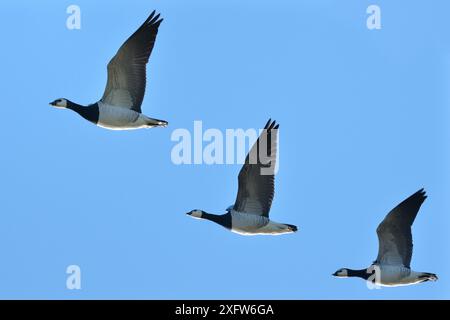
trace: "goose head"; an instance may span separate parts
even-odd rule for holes
[[[349,276],[349,270],[346,268],[342,268],[338,270],[334,273],[332,275],[336,277],[345,278]]]
[[[192,217],[197,219],[201,219],[203,215],[204,211],[196,209],[194,210],[193,210],[187,213],[187,215],[191,216]]]
[[[63,98],[59,98],[61,99],[57,99],[52,102],[49,103],[50,105],[55,107],[58,108],[67,108],[68,104],[68,100]]]

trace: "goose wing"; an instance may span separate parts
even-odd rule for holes
[[[238,178],[239,185],[237,197],[233,209],[237,211],[268,217],[274,195],[274,177],[276,165],[277,145],[277,138],[279,125],[269,119],[256,143],[254,144],[246,158],[245,163],[241,169]]]
[[[155,16],[155,11],[153,11],[143,24],[139,28],[139,29],[128,38],[108,64],[108,78],[106,87],[101,101],[110,105],[127,108],[135,111],[141,113],[141,106],[145,92],[146,82],[146,65],[153,48],[158,31],[159,26],[164,19],[159,19],[159,14]]]
[[[412,256],[413,246],[411,227],[423,202],[424,202],[427,196],[423,188],[421,189],[402,202],[390,212],[380,224],[377,229],[377,233],[379,241],[379,250],[377,258],[375,262],[393,265],[402,265],[409,268]]]

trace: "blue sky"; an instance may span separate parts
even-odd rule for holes
[[[450,298],[449,257],[449,155],[450,53],[448,1],[341,1],[206,0],[174,1],[1,1],[0,19],[3,46],[0,52],[2,98],[0,206],[0,298],[117,298],[160,299],[164,298],[369,299],[411,299]],[[177,127],[192,130],[195,119],[203,121],[204,128],[259,128],[271,117],[280,123],[280,164],[271,216],[275,220],[299,225],[299,233],[277,237],[241,237],[208,222],[191,219],[184,214],[195,207],[219,214],[236,199],[238,165],[173,165],[170,156],[174,144],[169,137]],[[117,133],[96,127],[70,111],[51,108],[47,103],[62,96],[84,105],[100,99],[106,82],[106,64],[123,42],[155,8],[164,18],[148,68],[149,78],[143,109],[145,114],[169,121],[169,128]],[[415,286],[369,290],[360,279],[335,279],[330,274],[340,267],[365,268],[376,257],[378,245],[375,229],[390,209],[423,186],[429,194],[413,226],[414,250],[412,265],[414,270],[438,273],[439,281]],[[382,30],[366,29],[366,8],[372,3],[381,7]],[[81,266],[82,290],[66,289],[66,267],[73,264]],[[66,29],[66,8],[73,3],[81,7],[81,30]]]

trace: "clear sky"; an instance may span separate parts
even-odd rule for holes
[[[449,1],[424,1],[238,0],[142,1],[28,1],[2,1],[0,5],[2,106],[0,171],[0,298],[178,298],[395,299],[450,298],[449,169],[450,40]],[[299,225],[299,233],[274,237],[242,237],[211,223],[188,218],[184,213],[197,207],[220,215],[235,199],[240,165],[175,165],[171,160],[171,133],[180,127],[193,131],[194,120],[202,120],[204,128],[261,128],[270,116],[280,122],[280,164],[271,216],[274,220]],[[84,105],[100,99],[106,82],[106,64],[126,38],[156,9],[164,18],[148,68],[148,86],[142,109],[146,115],[169,121],[169,127],[129,132],[108,131],[90,124],[71,111],[53,109],[47,103],[62,96]],[[378,245],[375,229],[391,208],[423,186],[429,194],[413,226],[414,248],[412,266],[414,270],[438,273],[438,282],[406,287],[369,290],[361,279],[336,279],[330,275],[340,267],[367,268],[377,255]],[[66,289],[66,267],[75,264],[81,267],[81,290]],[[81,30],[66,29],[67,7],[73,3],[81,7]],[[381,7],[381,30],[368,30],[366,8],[373,3]]]

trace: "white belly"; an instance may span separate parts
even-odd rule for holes
[[[238,234],[245,235],[277,235],[292,232],[286,225],[274,222],[265,217],[253,214],[244,213],[240,212],[233,211],[231,212],[232,222],[232,226],[231,231]]]
[[[376,278],[376,284],[383,286],[391,287],[398,286],[403,286],[415,284],[423,281],[418,278],[419,273],[413,271],[409,269],[402,266],[381,265],[379,268],[379,274]]]
[[[97,125],[104,128],[114,130],[126,130],[143,128],[148,127],[145,116],[135,111],[128,109],[107,105],[103,103],[99,102],[99,119]]]

